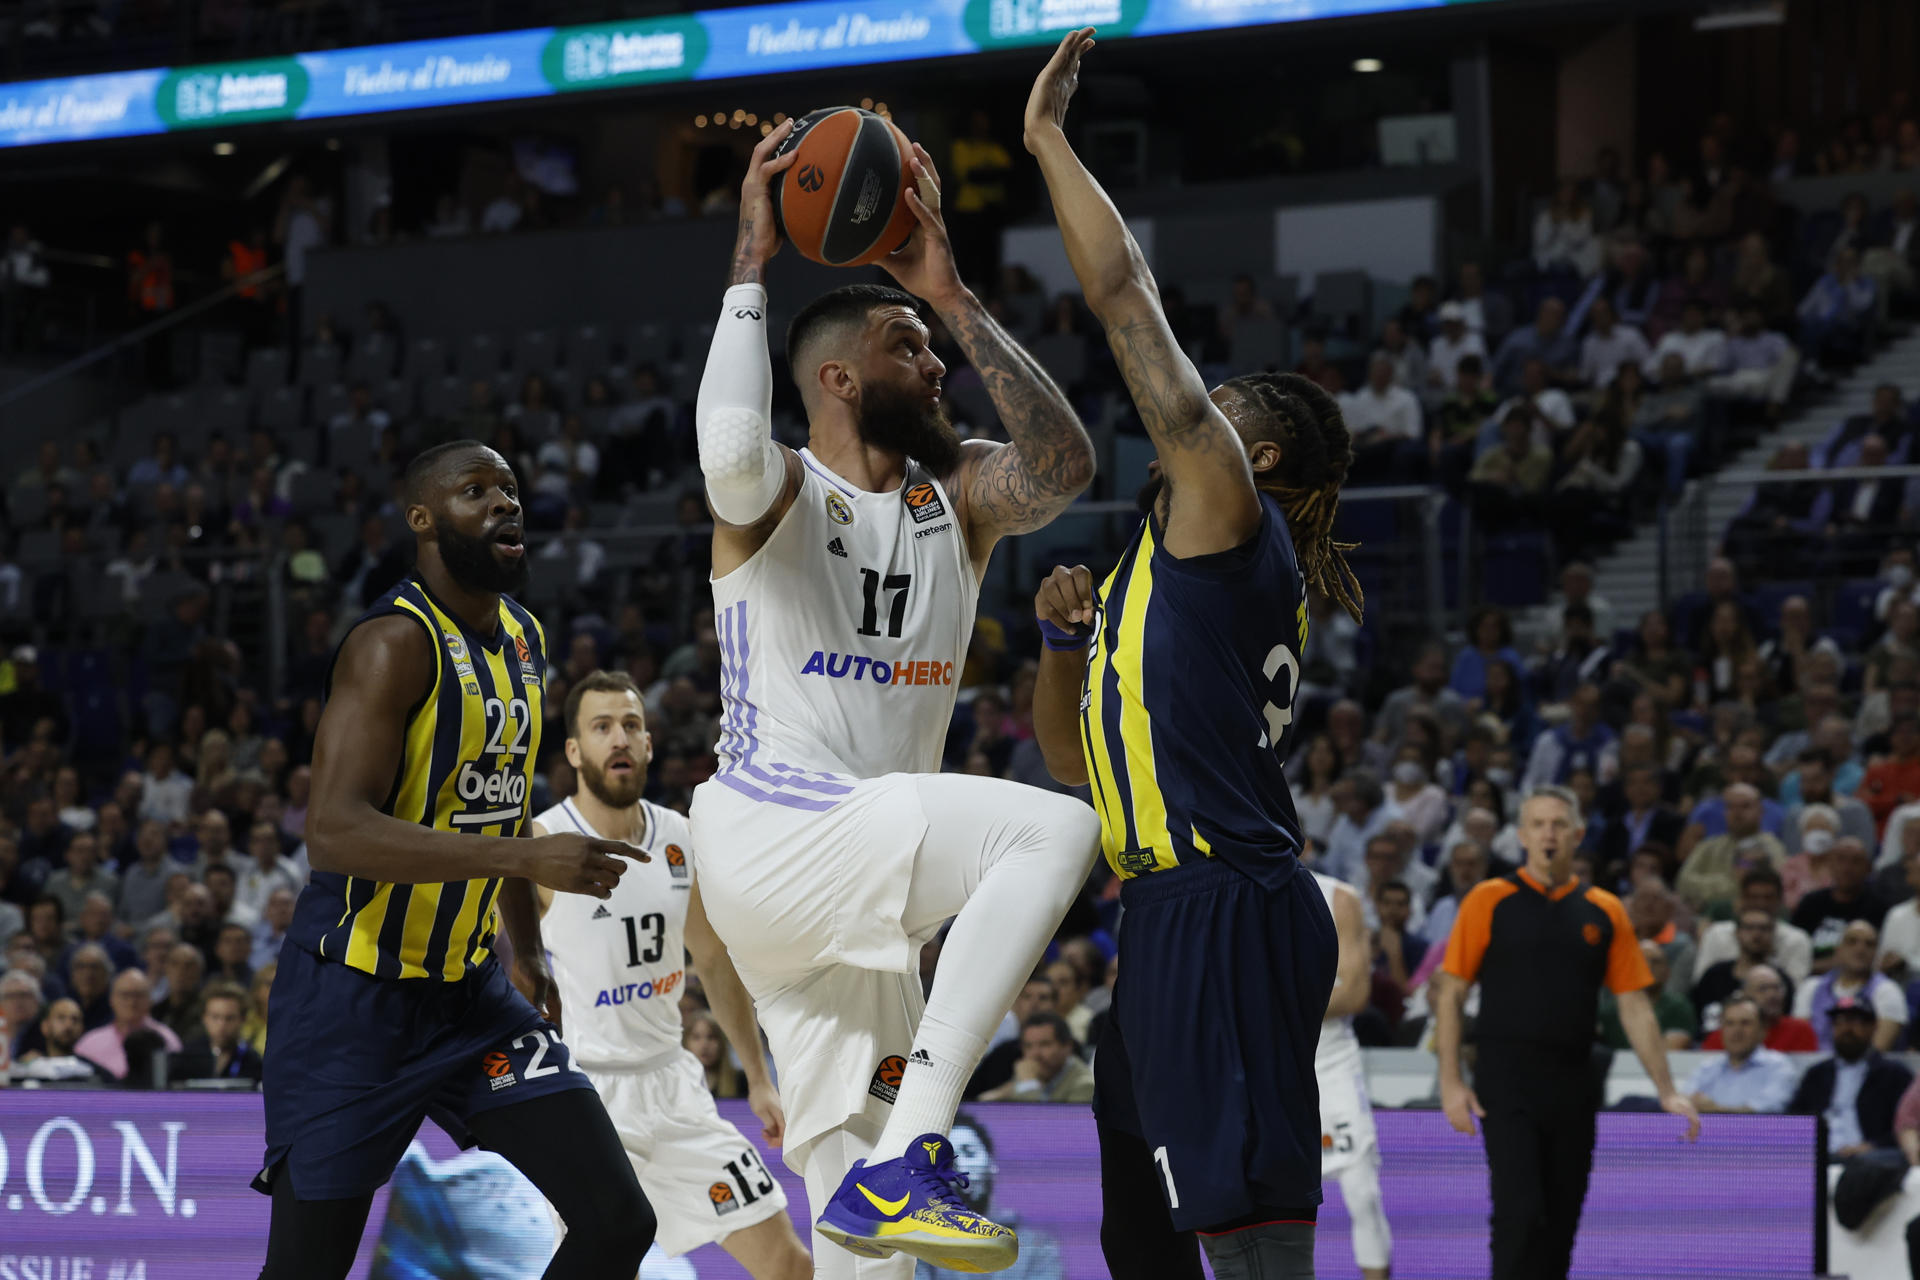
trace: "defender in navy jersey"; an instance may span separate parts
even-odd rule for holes
[[[1171,334],[1151,275],[1124,222],[1069,146],[1062,125],[1092,30],[1070,32],[1035,85],[1026,110],[1026,146],[1040,159],[1070,260],[1157,450],[1138,535],[1097,593],[1085,567],[1054,570],[1035,600],[1046,645],[1034,704],[1035,733],[1056,779],[1091,784],[1108,860],[1123,881],[1120,974],[1095,1062],[1104,1205],[1102,1244],[1116,1280],[1201,1276],[1196,1232],[1219,1280],[1311,1277],[1322,1156],[1315,1051],[1338,966],[1336,930],[1322,892],[1298,861],[1303,836],[1282,770],[1291,739],[1310,588],[1328,594],[1359,618],[1362,593],[1330,531],[1352,450],[1338,407],[1317,385],[1291,374],[1239,377],[1210,392]]]
[[[560,1010],[543,950],[532,884],[607,898],[635,848],[578,832],[524,839],[545,687],[546,652],[541,625],[506,594],[525,584],[526,559],[514,473],[494,450],[469,440],[427,450],[408,466],[405,483],[418,565],[355,624],[336,653],[315,745],[307,835],[313,871],[282,948],[268,1016],[275,1050],[264,1071],[267,1155],[255,1186],[274,1198],[263,1280],[339,1280],[349,1273],[375,1190],[389,1179],[425,1116],[517,1166],[562,1214],[569,1230],[546,1275],[630,1280],[654,1237],[655,1220],[599,1098],[559,1037]],[[510,979],[494,950],[503,921],[515,956]]]

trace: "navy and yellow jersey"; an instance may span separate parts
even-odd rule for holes
[[[1303,837],[1283,768],[1292,738],[1293,705],[1307,632],[1304,583],[1284,516],[1275,499],[1262,493],[1262,523],[1249,541],[1227,552],[1178,559],[1161,548],[1151,515],[1099,592],[1099,614],[1082,696],[1082,743],[1107,859],[1120,878],[1132,878],[1209,857],[1221,858],[1271,888],[1292,876]]]
[[[419,578],[399,583],[353,625],[386,616],[407,616],[424,628],[438,657],[433,686],[408,713],[401,762],[381,812],[442,831],[512,837],[521,834],[529,819],[529,794],[539,745],[547,664],[543,629],[530,612],[506,596],[500,599],[498,627],[492,637],[481,636],[435,599]],[[294,942],[324,957],[381,978],[424,978],[455,982],[488,958],[497,925],[498,878],[432,883],[396,884],[316,870],[298,902],[290,934]]]

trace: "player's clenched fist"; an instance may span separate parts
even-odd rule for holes
[[[523,876],[558,891],[587,894],[603,899],[608,897],[625,870],[625,859],[650,860],[650,856],[630,844],[572,832],[561,832],[527,840]]]
[[[1085,565],[1070,567],[1056,566],[1042,584],[1035,598],[1036,618],[1065,632],[1072,633],[1091,626],[1095,615],[1095,599],[1091,573]]]

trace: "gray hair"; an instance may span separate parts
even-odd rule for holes
[[[33,995],[38,1002],[41,998],[42,994],[40,981],[31,973],[24,969],[12,968],[0,977],[0,995],[23,989]]]
[[[110,980],[116,974],[117,968],[107,950],[99,943],[87,943],[75,948],[69,962],[69,966],[84,956],[97,958],[104,966]]]
[[[1584,821],[1578,797],[1570,788],[1557,785],[1540,785],[1529,790],[1522,800],[1522,809],[1531,801],[1542,798],[1554,799],[1564,804],[1569,811],[1575,825],[1582,825]]]

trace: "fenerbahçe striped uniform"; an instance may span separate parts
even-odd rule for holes
[[[1178,1230],[1207,1229],[1264,1208],[1310,1212],[1321,1200],[1321,1133],[1314,1053],[1338,964],[1335,928],[1323,894],[1297,861],[1303,838],[1284,773],[1306,630],[1304,583],[1284,516],[1275,498],[1261,494],[1261,524],[1247,543],[1218,554],[1178,558],[1164,550],[1151,515],[1102,587],[1082,699],[1082,742],[1106,857],[1123,882],[1120,975],[1106,1032],[1096,1054],[1096,1110],[1103,1125],[1133,1133],[1161,1155],[1160,1184]]]
[[[265,1074],[268,1155],[261,1190],[277,1162],[287,1158],[302,1199],[366,1194],[388,1179],[423,1115],[430,1114],[458,1137],[464,1116],[566,1088],[591,1088],[552,1028],[512,986],[495,955],[500,878],[404,885],[315,870],[300,897],[281,954],[268,1015],[275,1052]],[[401,759],[381,812],[435,830],[513,839],[524,830],[544,708],[547,662],[544,630],[528,610],[504,596],[491,637],[471,628],[414,576],[394,586],[353,625],[388,616],[406,617],[424,629],[436,655],[433,684],[407,714]],[[338,650],[327,688],[341,676]]]

